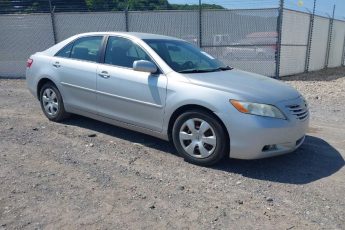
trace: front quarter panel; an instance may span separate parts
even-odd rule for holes
[[[308,127],[309,119],[302,121],[297,120],[289,115],[287,111],[283,109],[282,105],[276,104],[288,117],[286,120],[240,113],[229,101],[229,99],[246,100],[239,95],[226,92],[216,89],[198,85],[192,83],[181,75],[175,73],[169,74],[168,79],[167,97],[164,124],[164,131],[168,133],[169,122],[172,115],[177,109],[185,105],[198,105],[212,110],[217,117],[221,120],[226,128],[230,138],[230,156],[234,158],[245,159],[254,159],[272,156],[290,152],[297,148],[296,143],[299,139],[303,138]],[[267,153],[263,153],[262,150],[265,145],[271,145],[276,144],[281,149]]]
[[[163,127],[165,132],[168,132],[168,128],[170,119],[174,112],[179,108],[186,105],[196,105],[204,107],[212,111],[216,114],[225,113],[229,114],[230,117],[232,113],[238,112],[231,105],[228,100],[236,96],[230,94],[232,93],[224,92],[219,90],[198,85],[192,83],[184,76],[174,72],[173,72],[168,75],[168,82],[165,115],[164,123]]]

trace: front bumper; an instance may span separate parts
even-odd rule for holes
[[[228,111],[227,113],[217,114],[221,119],[225,125],[229,133],[230,141],[230,157],[240,159],[257,159],[275,156],[289,153],[294,151],[303,144],[309,124],[309,116],[301,121],[292,115],[290,115],[288,110],[285,110],[280,107],[284,113],[288,115],[288,119],[285,120],[239,113],[229,116],[229,113],[236,113],[232,111]],[[267,148],[267,146],[273,146],[273,148]]]

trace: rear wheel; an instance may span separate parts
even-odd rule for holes
[[[63,101],[60,93],[56,86],[53,83],[49,82],[45,84],[44,84],[40,90],[40,101],[41,107],[45,115],[49,120],[56,121],[61,121],[66,118],[69,114],[65,111]]]
[[[189,162],[200,165],[211,165],[216,163],[229,154],[228,135],[218,120],[214,116],[214,115],[208,112],[200,110],[192,110],[194,111],[189,111],[182,114],[176,119],[172,132],[173,142],[179,153]]]

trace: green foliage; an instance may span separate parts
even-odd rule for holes
[[[167,0],[85,0],[87,6],[89,10],[94,11],[110,11],[108,10],[116,11],[120,11],[125,10],[128,6],[128,10],[153,10],[166,9],[170,6]]]
[[[195,10],[199,9],[199,5],[195,4],[191,5],[187,4],[170,4],[171,8],[169,9],[176,10]],[[202,9],[224,9],[224,7],[220,6],[221,5],[211,4],[202,4]]]
[[[37,2],[32,2],[31,5],[29,5],[25,10],[24,9],[25,13],[31,13],[38,12],[42,11],[39,3]]]
[[[128,9],[131,10],[154,10],[167,9],[169,6],[169,4],[167,0],[129,0],[128,5]]]
[[[199,9],[199,5],[195,4],[194,5],[184,4],[171,4],[166,0],[51,0],[51,3],[55,10],[55,12],[90,11],[122,11],[126,9],[134,11],[155,10],[195,10]],[[0,13],[23,13],[46,12],[50,12],[49,0],[0,0]],[[213,4],[202,4],[202,9],[224,9],[222,6]]]
[[[12,2],[9,0],[3,0],[0,5],[0,11],[8,12],[12,12],[11,11],[13,8]]]
[[[187,4],[171,4],[166,0],[85,0],[87,6],[89,10],[94,11],[106,11],[110,10],[115,11],[121,11],[126,9],[135,11],[146,10],[194,10],[199,9],[199,5],[195,4],[191,5]],[[214,4],[202,4],[202,9],[225,9],[222,6]]]

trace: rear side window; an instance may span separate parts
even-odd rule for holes
[[[71,51],[73,46],[73,42],[70,43],[59,51],[55,56],[62,57],[66,57],[66,58],[70,57]]]
[[[74,41],[69,44],[60,50],[55,56],[62,57],[70,58],[89,61],[97,62],[99,60],[99,56],[103,37],[101,36],[94,36],[90,37],[84,37]]]
[[[89,61],[97,62],[99,60],[99,56],[103,37],[101,36],[95,36],[91,37],[87,37],[81,38],[75,41],[73,45],[73,47],[71,51],[70,58]]]

